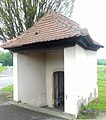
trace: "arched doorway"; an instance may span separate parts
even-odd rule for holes
[[[53,77],[54,75],[54,108],[58,109],[63,111],[64,109],[64,72],[62,71],[56,71],[58,72],[54,72]]]

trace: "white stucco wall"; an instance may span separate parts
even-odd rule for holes
[[[77,45],[74,47],[68,47],[64,49],[64,64],[65,88],[65,112],[77,115],[78,109],[82,106],[80,105],[86,104],[97,96],[97,72],[96,67],[97,69],[96,63],[97,65],[96,58],[96,52],[87,50],[85,50],[79,46]]]
[[[64,71],[64,51],[59,49],[59,50],[52,51],[46,52],[46,86],[47,100],[47,105],[50,107],[52,107],[52,92],[53,88],[52,90],[53,86],[52,87],[53,83],[53,72],[60,71]]]
[[[47,104],[46,99],[46,74],[45,69],[46,71],[45,57],[45,53],[36,53],[24,54],[20,54],[14,53],[14,81],[15,85],[14,94],[14,100],[20,100],[24,103],[26,103],[37,106],[43,106]]]
[[[46,52],[42,53],[38,52],[26,54],[20,54],[14,53],[14,80],[15,78],[14,85],[14,100],[20,100],[24,103],[26,103],[37,106],[43,106],[47,105],[52,108],[53,102],[53,73],[57,71],[64,71],[64,82],[65,102],[64,109],[65,107],[65,112],[68,113],[76,115],[81,105],[86,104],[97,96],[97,83],[96,56],[96,52],[87,50],[85,50],[81,47],[77,45],[73,47],[68,47],[64,48],[64,50],[61,49],[57,50],[53,50]]]
[[[64,71],[64,51],[60,49],[56,50],[52,50],[47,52],[42,53],[38,52],[27,54],[20,54],[14,53],[14,79],[15,77],[14,84],[14,100],[20,100],[24,103],[33,104],[31,105],[39,106],[43,106],[47,105],[50,107],[52,107],[53,97],[52,99],[53,87],[53,73],[57,71]]]
[[[20,100],[19,99],[18,88],[19,90],[18,85],[19,87],[18,80],[18,67],[17,69],[18,65],[18,59],[17,61],[18,57],[18,55],[19,54],[15,53],[13,55],[13,67],[14,65],[13,70],[13,74],[14,82],[13,80],[14,84],[14,94],[13,99],[16,101]]]

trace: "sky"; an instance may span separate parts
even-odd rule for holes
[[[106,0],[75,0],[75,2],[73,12],[71,18],[71,19],[75,21],[83,28],[87,28],[90,34],[91,38],[98,42],[104,46],[106,46],[106,4]],[[104,49],[100,49],[98,52],[98,56],[96,57],[101,58],[106,58],[106,47]]]

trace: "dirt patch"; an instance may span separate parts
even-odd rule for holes
[[[101,120],[106,120],[106,111],[98,111],[98,115],[99,114],[97,118]]]
[[[13,100],[13,94],[11,93],[4,92],[0,92],[0,104],[2,104]]]
[[[85,110],[80,111],[79,115],[78,113],[78,119],[96,119],[98,116],[99,115],[98,111],[92,109],[89,109]]]
[[[85,119],[89,119],[102,120],[106,120],[106,111],[102,111],[96,110],[88,109],[86,110],[84,112],[84,110],[79,113],[78,115],[78,119],[83,119],[81,120]]]

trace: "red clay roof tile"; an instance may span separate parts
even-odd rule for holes
[[[11,48],[20,47],[24,45],[32,44],[33,43],[44,42],[58,40],[66,38],[69,38],[77,36],[83,36],[87,34],[87,32],[86,31],[81,29],[79,25],[75,22],[69,19],[64,16],[52,11],[50,11],[47,13],[36,23],[24,33],[20,36],[17,36],[19,37],[13,39],[8,42],[3,43],[2,48],[8,48],[6,49]]]
[[[43,42],[56,40],[72,37],[76,36],[80,36],[81,34],[81,29],[77,23],[59,14],[52,11],[50,11],[47,13],[36,23],[24,33],[20,36],[15,39],[8,41],[10,42],[6,42],[1,46],[4,48],[11,48],[18,47],[24,45],[40,42]]]

